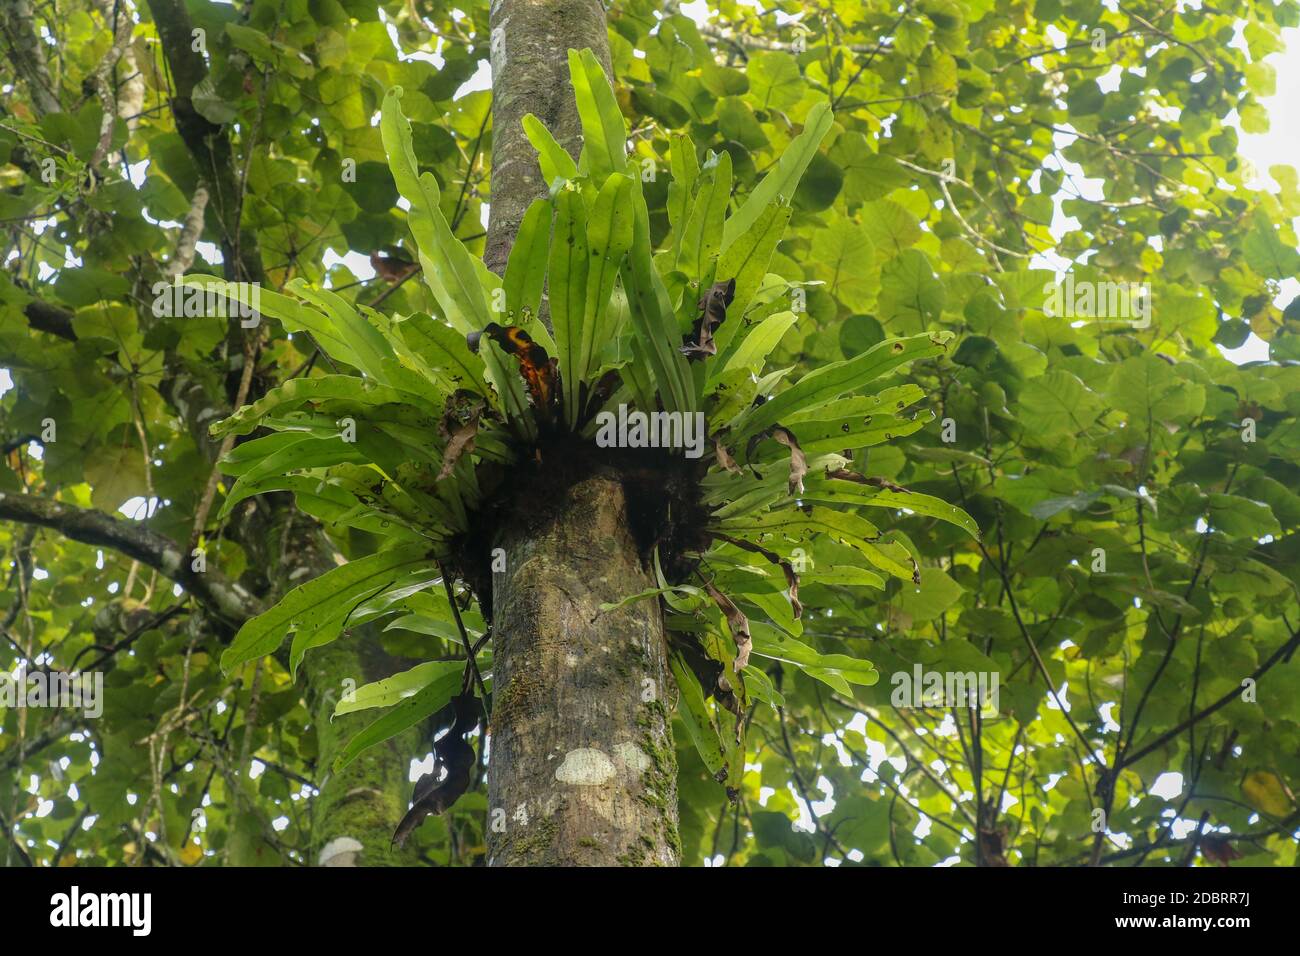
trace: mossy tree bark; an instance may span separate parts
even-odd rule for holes
[[[505,552],[505,570],[492,574],[494,703],[490,726],[488,857],[491,865],[676,865],[679,861],[675,760],[670,723],[670,688],[663,623],[657,602],[648,599],[602,614],[601,608],[654,585],[629,517],[629,497],[618,472],[595,465],[572,481],[548,482],[548,470],[559,466],[542,452],[536,494],[524,492],[492,544]],[[582,143],[567,66],[566,50],[590,48],[610,73],[604,9],[596,0],[494,0],[491,10],[494,97],[491,207],[486,256],[489,266],[502,272],[524,210],[546,188],[520,123],[525,112],[537,114],[576,158]]]

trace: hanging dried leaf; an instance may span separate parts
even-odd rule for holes
[[[467,343],[471,351],[477,353],[483,334],[489,335],[505,352],[518,358],[520,363],[520,371],[527,385],[535,407],[549,414],[556,394],[556,363],[548,355],[544,348],[533,341],[526,331],[518,326],[501,326],[496,323],[489,323],[482,331],[467,334]]]
[[[742,471],[729,451],[719,438],[715,436],[714,439],[715,453],[718,463],[727,471],[733,473],[740,474]]]
[[[827,470],[827,477],[835,479],[851,481],[859,484],[863,484],[894,492],[911,494],[908,489],[882,477],[869,477],[844,469]]]
[[[776,425],[771,429],[773,438],[790,449],[790,461],[789,494],[794,495],[802,494],[804,490],[803,479],[807,473],[807,467],[806,458],[796,438],[792,432],[780,425]]]
[[[713,340],[713,334],[716,329],[726,318],[726,311],[734,299],[736,283],[734,278],[724,282],[716,282],[700,300],[698,304],[700,315],[695,321],[692,332],[680,350],[692,360],[716,354],[716,344]]]
[[[483,401],[464,402],[455,400],[463,393],[458,393],[448,403],[443,416],[439,423],[439,432],[447,441],[443,454],[443,461],[436,480],[441,481],[450,475],[458,461],[465,455],[473,451],[478,428],[482,414],[486,406]]]
[[[450,730],[434,744],[434,765],[432,771],[421,776],[414,787],[412,807],[403,817],[393,835],[393,843],[399,848],[429,814],[441,814],[451,807],[470,787],[475,760],[475,752],[466,737],[478,727],[483,713],[478,699],[471,693],[454,697],[450,706],[454,709],[455,721]]]
[[[1227,867],[1232,860],[1241,858],[1243,854],[1239,851],[1226,839],[1212,835],[1203,835],[1200,840],[1200,848],[1203,856],[1208,860],[1220,866]]]
[[[1006,833],[1003,827],[985,827],[980,830],[981,856],[983,865],[991,867],[1006,867],[1010,865],[1006,859],[1005,852]]]
[[[806,457],[793,432],[778,423],[767,429],[752,436],[746,444],[746,460],[752,459],[753,451],[761,441],[771,438],[790,449],[790,472],[788,488],[791,495],[803,494],[804,488],[803,479],[808,472]]]
[[[749,541],[724,534],[714,531],[714,536],[746,551],[758,554],[770,562],[781,567],[788,586],[788,593],[795,619],[801,618],[802,612],[802,606],[798,596],[799,579],[792,564],[775,552]]]
[[[587,411],[584,421],[598,411],[611,397],[621,384],[621,376],[617,370],[610,370],[601,377],[590,391],[590,396],[588,397],[586,382],[582,384],[583,396],[583,406]]]
[[[721,592],[711,583],[706,583],[706,589],[725,616],[737,651],[734,663],[734,669],[737,674],[741,673],[748,662],[752,642],[750,637],[748,619],[732,600]]]

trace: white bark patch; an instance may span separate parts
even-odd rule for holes
[[[499,25],[490,32],[490,66],[493,84],[497,84],[497,78],[506,65],[507,59],[505,36],[505,28],[509,21],[508,17],[502,19]]]
[[[626,741],[615,745],[614,752],[616,757],[632,775],[639,775],[649,769],[651,765],[651,760],[638,745],[630,741]]]
[[[578,786],[599,786],[605,784],[616,775],[616,769],[612,761],[601,750],[590,748],[578,748],[567,753],[562,763],[555,771],[555,778],[560,782]]]
[[[325,845],[320,852],[319,861],[319,866],[346,867],[356,866],[356,857],[364,848],[360,842],[353,838],[344,836],[336,838]]]

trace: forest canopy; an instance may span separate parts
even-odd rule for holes
[[[520,69],[495,51],[488,3],[354,0],[4,0],[0,90],[0,363],[9,381],[0,403],[0,860],[9,865],[485,865],[495,814],[526,828],[511,852],[545,854],[546,827],[488,801],[493,716],[540,692],[492,672],[494,541],[463,542],[513,510],[544,510],[551,487],[517,480],[553,428],[593,444],[601,407],[708,413],[707,472],[634,486],[647,501],[684,502],[644,557],[649,588],[601,606],[611,620],[662,618],[673,680],[627,767],[645,760],[650,799],[676,800],[675,824],[652,841],[682,865],[1295,865],[1300,820],[1300,301],[1296,169],[1256,169],[1240,155],[1240,134],[1267,131],[1283,30],[1300,25],[1296,0],[1215,5],[1157,0],[836,0],[770,3],[613,1],[607,11],[608,57],[555,49],[582,123],[583,156],[565,154],[563,123],[524,119],[531,176],[552,189],[521,217],[508,259],[489,242],[490,205],[506,193],[492,67]],[[586,243],[619,268],[598,271],[565,255]],[[81,674],[77,707],[35,703],[73,685]],[[1250,340],[1264,358],[1241,363],[1223,355]]]

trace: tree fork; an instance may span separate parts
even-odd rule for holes
[[[505,552],[505,570],[492,574],[492,626],[494,650],[494,700],[490,726],[488,856],[490,865],[678,865],[680,854],[677,832],[676,764],[671,731],[670,690],[663,622],[657,602],[648,599],[605,613],[600,608],[655,585],[629,521],[629,501],[619,474],[597,470],[539,501],[521,501],[513,519],[501,523],[493,544]],[[485,260],[501,274],[527,205],[546,192],[534,151],[520,126],[525,113],[535,113],[575,158],[581,149],[580,126],[568,73],[566,50],[590,48],[611,76],[604,8],[594,0],[493,0],[490,19],[493,86],[492,194]]]

